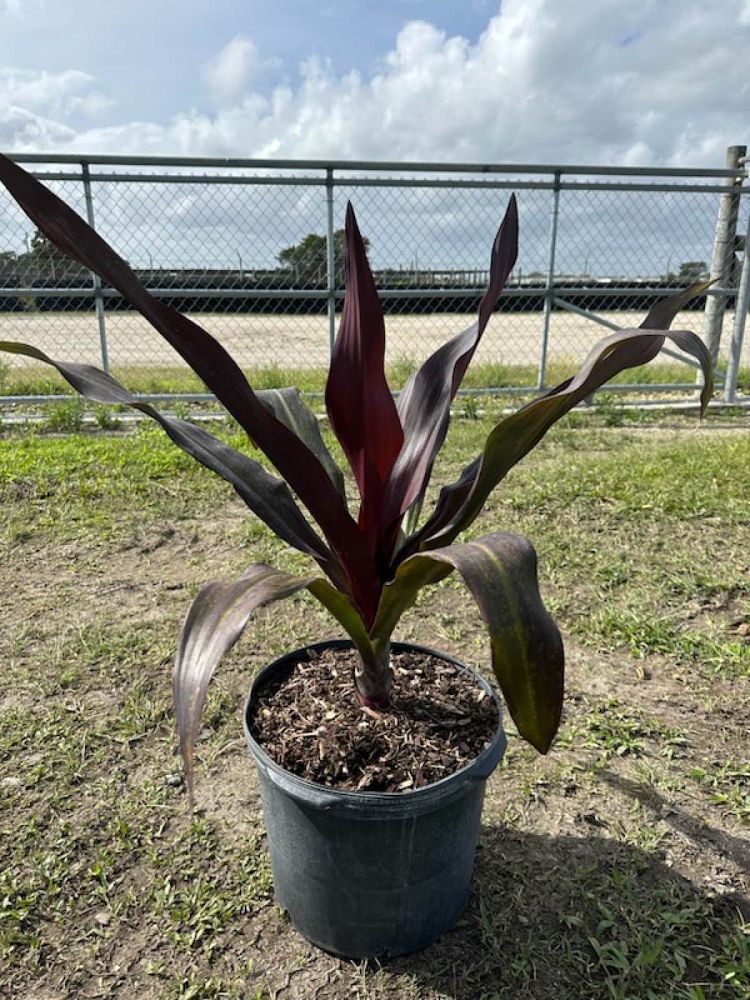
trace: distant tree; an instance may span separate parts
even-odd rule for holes
[[[678,280],[688,282],[700,280],[708,278],[709,273],[707,264],[703,261],[685,261],[680,264],[677,276]]]
[[[27,258],[32,259],[37,262],[58,261],[62,261],[67,259],[63,253],[39,230],[37,229],[31,237],[27,254]]]
[[[17,263],[23,266],[29,276],[46,280],[58,278],[71,269],[71,263],[68,257],[61,251],[41,232],[36,229],[27,244],[26,252],[17,256]]]
[[[292,270],[295,280],[324,281],[327,273],[327,253],[326,236],[318,234],[310,233],[297,244],[282,249],[277,256],[279,263],[286,269]],[[334,232],[334,264],[337,284],[343,283],[345,234],[343,228]],[[363,237],[366,250],[369,250],[370,243],[367,238]]]

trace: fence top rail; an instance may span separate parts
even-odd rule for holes
[[[575,175],[601,175],[667,177],[703,177],[744,179],[749,175],[746,166],[734,169],[663,167],[617,166],[559,164],[419,162],[364,160],[269,159],[155,156],[122,156],[103,154],[7,153],[11,159],[20,163],[39,163],[116,166],[270,169],[306,169],[328,171],[346,170],[363,171],[442,173]]]
[[[381,177],[344,175],[340,174],[331,180],[335,187],[365,187],[457,190],[462,189],[513,190],[571,190],[658,193],[694,193],[709,194],[726,193],[727,187],[716,183],[685,183],[677,179],[660,183],[656,181],[567,181],[504,179],[454,179]],[[259,186],[308,186],[325,187],[328,182],[324,177],[315,175],[269,175],[207,174],[98,172],[85,174],[95,183],[184,184],[204,185],[209,184]],[[84,176],[83,172],[38,170],[31,170],[32,175],[43,181],[81,181]],[[737,192],[742,195],[747,194],[750,189],[737,185]]]

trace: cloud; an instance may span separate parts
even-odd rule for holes
[[[76,70],[67,70],[59,73],[39,72],[0,65],[0,139],[5,149],[25,150],[52,149],[75,142],[78,132],[67,122],[78,116],[91,117],[102,113],[111,106],[111,101],[94,87],[95,82],[90,75]]]
[[[0,17],[5,16],[12,17],[21,20],[33,9],[40,10],[44,7],[45,0],[0,0]]]
[[[202,72],[204,82],[211,96],[220,102],[236,99],[244,93],[251,81],[260,70],[262,63],[257,47],[253,41],[244,35],[237,35],[212,59],[204,65]]]
[[[73,129],[59,122],[17,107],[0,107],[0,148],[16,151],[35,151],[67,147],[75,143],[76,133]]]
[[[260,87],[269,65],[250,38],[238,34],[200,71],[214,110],[186,109],[167,122],[112,120],[94,127],[71,122],[77,113],[101,113],[107,103],[89,76],[72,70],[59,74],[16,74],[13,80],[0,76],[0,119],[9,147],[91,152],[235,156],[624,164],[721,165],[727,145],[746,139],[750,84],[744,61],[750,37],[750,0],[725,0],[719,16],[699,0],[634,0],[629,4],[603,0],[592,23],[588,0],[571,0],[563,6],[553,0],[505,0],[476,42],[444,33],[425,20],[410,20],[371,72],[336,74],[331,64],[312,57],[301,65],[297,82]],[[27,115],[8,115],[10,89],[11,105]],[[28,115],[38,116],[36,139]],[[740,27],[727,31],[730,20]]]

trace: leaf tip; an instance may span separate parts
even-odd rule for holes
[[[543,731],[537,728],[532,732],[519,730],[520,735],[542,755],[547,755],[551,749],[558,732],[560,724],[560,716],[554,724],[554,725],[546,727]]]

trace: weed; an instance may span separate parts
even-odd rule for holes
[[[97,425],[101,430],[108,431],[113,431],[119,429],[121,425],[121,421],[119,420],[110,406],[96,405],[94,408],[94,418]]]
[[[59,433],[73,433],[81,430],[84,425],[85,405],[79,398],[60,402],[53,405],[44,425],[47,430]]]
[[[729,812],[744,824],[750,825],[750,763],[739,764],[729,761],[725,761],[710,769],[702,766],[694,768],[688,772],[689,776],[700,784],[712,790],[711,802]]]
[[[613,394],[605,393],[601,393],[596,396],[596,404],[597,414],[602,420],[605,427],[621,427],[625,422],[626,415],[621,402]]]
[[[478,420],[478,402],[476,397],[470,396],[463,397],[463,414],[466,419],[473,420]]]

